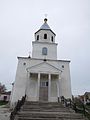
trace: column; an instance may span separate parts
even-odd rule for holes
[[[27,75],[26,86],[25,90],[26,100],[28,100],[28,88],[29,86],[27,85],[30,85],[30,72],[27,71]]]
[[[59,78],[58,83],[59,81],[58,85],[59,83],[59,92],[58,95],[60,101],[61,99],[60,98],[62,95],[62,89],[61,78],[61,74],[59,74]]]
[[[37,95],[37,99],[39,102],[39,96],[40,84],[40,73],[38,73],[38,86]]]
[[[58,74],[57,86],[57,96],[59,99],[60,95],[60,89],[59,91],[60,85],[59,76]]]
[[[50,103],[51,90],[51,74],[49,74],[49,84],[48,88],[49,86],[48,91],[48,99]]]

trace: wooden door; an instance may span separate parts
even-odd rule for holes
[[[40,101],[48,101],[48,81],[46,80],[40,80],[40,85],[39,98]]]

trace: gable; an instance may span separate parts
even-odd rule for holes
[[[43,61],[45,62],[43,62],[39,64],[37,64],[28,68],[27,67],[27,71],[32,72],[36,72],[49,73],[58,73],[63,72],[61,70],[56,67],[52,65],[47,62]]]

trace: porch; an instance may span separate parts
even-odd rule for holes
[[[59,97],[61,96],[61,89],[60,85],[61,79],[60,74],[48,73],[50,74],[46,73],[37,73],[29,72],[28,74],[28,78],[26,88],[27,101],[46,101],[53,102],[57,102]]]

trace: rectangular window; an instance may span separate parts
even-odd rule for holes
[[[43,48],[42,49],[42,55],[47,55],[47,48],[45,47]]]
[[[43,87],[47,87],[48,86],[48,82],[46,81],[44,81],[40,83],[40,86]]]
[[[44,34],[44,39],[47,39],[47,34]]]
[[[37,40],[39,40],[39,35],[37,35]]]

